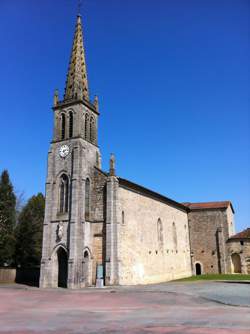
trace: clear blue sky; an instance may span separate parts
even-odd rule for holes
[[[98,93],[100,100],[99,142],[103,157],[103,169],[107,170],[110,151],[116,154],[118,175],[150,188],[178,201],[197,201],[232,200],[236,213],[237,231],[250,225],[250,169],[249,100],[249,59],[248,30],[250,6],[248,0],[176,0],[172,1],[162,0],[88,0],[84,6],[83,16],[89,83],[92,96]],[[54,88],[58,88],[62,97],[64,88],[76,17],[76,0],[45,0],[41,1],[23,0],[0,0],[1,74],[0,78],[1,114],[1,146],[0,169],[7,168],[17,191],[24,191],[26,198],[40,191],[44,192],[47,153],[52,135],[53,114],[51,110]]]

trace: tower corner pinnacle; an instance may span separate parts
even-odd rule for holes
[[[116,175],[115,170],[115,155],[112,153],[111,152],[110,161],[109,176],[114,176]]]
[[[53,102],[53,106],[56,107],[58,105],[59,99],[59,93],[58,89],[55,89],[54,92]]]
[[[99,100],[97,94],[94,98],[94,103],[93,103],[95,108],[98,113],[99,113]]]

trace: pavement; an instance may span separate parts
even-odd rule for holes
[[[90,334],[125,333],[138,334],[159,333],[174,334],[250,334],[250,284],[214,282],[168,282],[170,283],[142,286],[137,286],[96,289],[92,288],[79,290],[55,289],[41,289],[17,285],[0,285],[0,333],[17,334]]]
[[[171,282],[159,284],[141,286],[123,287],[119,287],[120,290],[137,291],[144,290],[142,291],[163,292],[168,292],[184,294],[199,297],[227,305],[236,306],[241,306],[250,307],[250,288],[249,281],[242,281],[235,283],[231,281],[216,281],[218,282],[212,281],[208,282],[200,281],[195,282]]]

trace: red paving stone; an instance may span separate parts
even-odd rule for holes
[[[19,289],[5,288],[0,290],[0,333],[31,334],[81,334],[99,334],[116,333],[147,334],[151,333],[160,334],[164,333],[169,334],[250,334],[250,308],[227,306],[213,302],[197,297],[174,293],[137,291],[119,291],[112,293],[106,290],[89,290],[79,291],[61,290]]]

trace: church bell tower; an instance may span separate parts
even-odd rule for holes
[[[53,137],[48,154],[48,165],[46,185],[46,203],[43,236],[43,247],[41,264],[40,287],[52,287],[63,286],[71,288],[77,288],[88,285],[87,276],[84,272],[84,257],[90,255],[84,251],[84,242],[87,232],[83,225],[91,218],[90,201],[93,170],[95,167],[100,168],[101,160],[97,135],[99,110],[97,96],[92,104],[90,100],[84,48],[81,15],[78,15],[76,24],[73,44],[68,71],[64,96],[60,101],[58,91],[55,92],[53,109],[54,115],[54,128]]]

